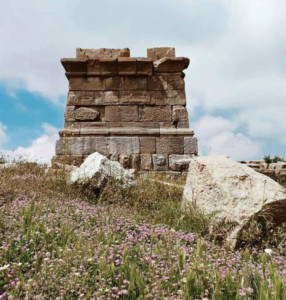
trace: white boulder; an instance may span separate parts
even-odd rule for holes
[[[86,183],[93,179],[95,179],[96,187],[100,188],[104,184],[111,178],[122,181],[123,184],[126,185],[133,184],[133,177],[129,171],[124,169],[119,162],[110,160],[106,157],[97,152],[95,152],[87,157],[80,167],[71,172],[70,177],[70,181],[73,183]]]
[[[224,156],[209,156],[205,157],[195,157],[190,162],[187,179],[183,194],[183,205],[191,202],[197,204],[195,205],[207,214],[218,210],[217,218],[234,221],[239,223],[228,236],[226,242],[234,248],[242,230],[249,222],[252,217],[258,215],[271,216],[272,220],[278,225],[286,220],[286,190],[276,182],[270,178],[253,170],[246,165],[236,162]]]

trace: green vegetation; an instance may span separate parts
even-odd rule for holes
[[[280,300],[285,299],[286,266],[285,251],[286,230],[284,224],[276,228],[270,223],[254,220],[242,235],[240,248],[233,252],[222,245],[222,241],[225,235],[235,225],[230,221],[216,221],[216,214],[205,215],[193,205],[183,212],[181,208],[182,189],[163,185],[153,181],[139,180],[136,185],[126,188],[115,182],[109,182],[102,191],[94,190],[92,184],[80,187],[68,184],[64,172],[56,177],[50,177],[45,174],[45,166],[34,163],[18,162],[16,166],[0,170],[0,299],[163,299],[209,299],[224,300],[243,299]]]
[[[278,156],[274,156],[274,158],[271,158],[270,155],[266,155],[265,157],[264,155],[264,162],[269,163],[276,163],[280,161],[283,162],[284,162],[286,161],[282,158]]]

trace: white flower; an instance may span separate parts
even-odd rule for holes
[[[5,270],[9,268],[10,264],[6,265],[2,266],[4,267],[0,267],[0,271],[1,271]]]
[[[264,252],[270,255],[271,255],[272,251],[272,249],[265,249]]]

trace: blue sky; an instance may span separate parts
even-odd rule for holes
[[[185,77],[190,126],[194,129],[198,138],[200,155],[214,155],[225,154],[236,160],[262,159],[265,154],[286,156],[286,124],[285,120],[286,108],[286,39],[286,0],[280,0],[151,0],[139,1],[117,0],[93,1],[65,0],[60,1],[13,0],[0,2],[0,37],[1,43],[0,60],[0,152],[15,155],[27,155],[48,162],[54,153],[55,141],[59,138],[57,133],[63,124],[64,107],[68,85],[59,59],[66,57],[75,57],[75,47],[88,48],[130,48],[132,56],[146,56],[146,49],[151,47],[170,46],[176,47],[176,55],[190,57],[190,64]]]

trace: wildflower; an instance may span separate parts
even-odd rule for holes
[[[245,296],[246,295],[246,291],[243,289],[242,288],[239,292],[240,297],[241,296]]]
[[[265,249],[264,252],[270,255],[271,255],[272,251],[272,249]]]
[[[10,264],[6,265],[2,266],[4,267],[0,267],[0,271],[1,271],[5,270],[9,268]]]

